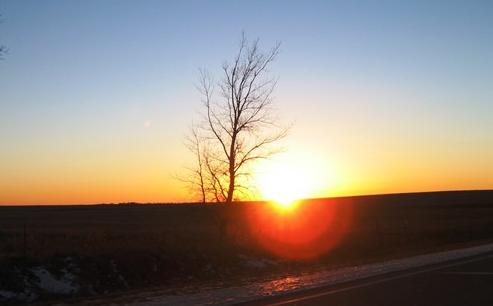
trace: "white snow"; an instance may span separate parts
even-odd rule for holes
[[[13,299],[25,302],[31,302],[37,299],[38,295],[32,292],[26,291],[17,293],[15,292],[4,290],[0,290],[0,301]]]
[[[278,264],[274,261],[267,259],[260,258],[260,259],[253,258],[245,255],[239,255],[238,257],[243,261],[245,266],[250,268],[257,269],[262,269],[270,266]]]
[[[16,295],[16,293],[11,291],[1,290],[0,291],[0,299],[10,299],[15,297]]]
[[[76,292],[78,289],[78,285],[74,284],[74,276],[70,273],[66,271],[62,271],[63,273],[62,277],[58,279],[53,275],[49,271],[42,267],[37,267],[32,270],[35,275],[39,278],[39,287],[51,293],[60,294],[70,294]]]
[[[153,306],[158,305],[223,305],[254,300],[268,296],[285,294],[291,292],[337,284],[387,273],[401,271],[468,257],[493,251],[493,243],[480,246],[450,251],[435,253],[371,264],[343,268],[332,270],[326,270],[315,273],[303,275],[284,277],[271,281],[255,283],[248,285],[235,287],[212,289],[189,295],[166,295],[158,291],[129,295],[118,298],[118,302],[127,305]],[[101,303],[112,303],[108,300],[101,300]]]

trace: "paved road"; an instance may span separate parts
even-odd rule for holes
[[[267,299],[244,305],[309,305],[366,306],[370,305],[389,306],[442,305],[446,306],[457,305],[463,306],[472,305],[493,305],[493,254],[486,254],[481,256],[405,272],[400,272],[349,283],[338,286],[334,286],[312,290],[279,298]]]

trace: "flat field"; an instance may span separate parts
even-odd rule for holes
[[[0,206],[0,290],[19,293],[25,291],[26,278],[35,278],[40,266],[53,275],[60,275],[61,271],[71,271],[72,281],[77,283],[74,290],[68,292],[46,292],[42,285],[34,291],[39,299],[52,299],[62,295],[78,296],[95,295],[154,286],[177,286],[190,283],[217,282],[233,283],[245,278],[316,269],[321,266],[337,266],[383,260],[484,242],[493,240],[493,191],[458,191],[425,193],[382,195],[306,200],[291,210],[283,211],[268,203],[236,203],[232,205],[208,204],[119,204],[60,206]],[[39,284],[39,278],[31,282]]]

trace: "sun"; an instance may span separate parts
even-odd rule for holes
[[[257,179],[258,188],[263,199],[272,201],[282,208],[291,208],[294,204],[296,200],[306,198],[314,197],[320,194],[323,188],[326,184],[326,178],[321,173],[321,169],[310,163],[309,159],[292,157],[286,158],[275,163],[266,164],[260,170]]]
[[[263,197],[268,200],[274,201],[283,207],[288,207],[297,199],[307,196],[309,187],[306,181],[301,178],[306,177],[306,175],[300,173],[298,169],[291,169],[279,167],[276,169],[271,169],[271,171],[262,176],[260,180],[260,188]]]

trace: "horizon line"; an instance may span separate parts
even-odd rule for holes
[[[204,203],[196,201],[185,201],[155,202],[143,202],[129,201],[127,202],[110,202],[88,203],[74,203],[42,204],[8,204],[0,203],[0,207],[25,206],[78,206],[89,206],[112,205],[212,205],[225,204],[222,202],[208,202]],[[404,192],[376,193],[335,196],[319,197],[297,199],[293,201],[306,201],[315,200],[334,199],[353,198],[364,197],[383,196],[402,195],[421,194],[465,192],[493,192],[493,189],[448,189],[446,190],[416,191]],[[232,203],[271,202],[275,202],[274,200],[262,199],[255,200],[243,200],[235,201]]]

